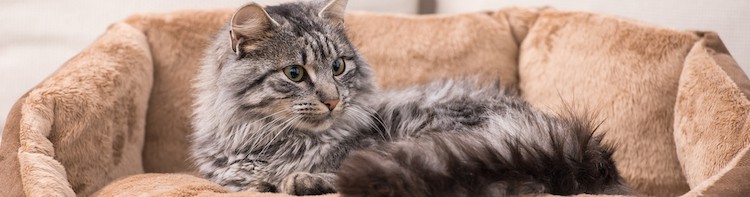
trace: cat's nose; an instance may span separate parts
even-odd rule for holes
[[[339,101],[339,99],[332,99],[330,100],[329,100],[322,102],[326,105],[329,110],[329,111],[333,111],[333,110],[337,105]]]

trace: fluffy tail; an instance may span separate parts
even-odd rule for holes
[[[601,145],[601,137],[593,134],[597,126],[576,118],[554,119],[558,125],[544,128],[530,124],[523,132],[516,135],[497,135],[501,132],[476,132],[466,133],[446,132],[426,134],[420,137],[387,144],[372,149],[355,152],[343,162],[337,175],[337,190],[344,196],[402,196],[406,197],[439,196],[503,196],[521,194],[548,193],[558,195],[569,195],[582,193],[597,194],[630,194],[630,190],[624,185],[612,159],[612,149]],[[548,135],[536,135],[530,132],[548,132]]]

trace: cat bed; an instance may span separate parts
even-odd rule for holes
[[[749,107],[750,81],[730,55],[716,33],[672,30],[605,15],[544,9],[509,8],[496,11],[455,15],[403,16],[353,12],[345,18],[351,38],[376,71],[376,81],[383,88],[396,88],[447,78],[473,76],[486,81],[501,80],[506,86],[519,88],[524,98],[542,111],[557,112],[569,106],[596,112],[604,121],[599,131],[607,132],[603,142],[616,147],[615,159],[625,181],[642,194],[665,196],[734,196],[750,193],[750,136]],[[191,108],[193,93],[190,85],[200,62],[202,49],[230,16],[233,9],[184,11],[161,14],[140,14],[114,24],[97,40],[63,65],[49,77],[20,98],[10,112],[0,146],[0,189],[4,195],[21,196],[153,195],[158,196],[287,196],[283,194],[234,193],[197,176],[188,156]]]

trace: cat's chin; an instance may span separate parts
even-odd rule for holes
[[[326,131],[330,129],[332,125],[333,120],[326,120],[324,121],[317,122],[315,123],[310,123],[308,122],[300,125],[298,128],[314,133],[318,133]]]
[[[329,115],[325,116],[319,117],[312,117],[305,120],[300,121],[297,125],[296,128],[314,133],[318,133],[326,131],[330,129],[333,124],[334,120],[333,121],[334,118]]]

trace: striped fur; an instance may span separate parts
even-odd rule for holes
[[[583,193],[596,194],[629,194],[633,192],[622,182],[611,156],[613,149],[600,145],[601,137],[593,135],[598,126],[591,121],[578,118],[571,113],[560,116],[548,115],[532,108],[529,104],[510,93],[504,93],[493,87],[478,88],[471,83],[451,81],[389,93],[400,95],[401,102],[382,100],[377,108],[394,136],[394,141],[354,152],[342,164],[337,174],[337,187],[342,196],[417,196],[503,196],[523,194],[548,193],[558,195],[570,195]]]
[[[308,2],[297,2],[265,7],[253,4],[240,8],[206,51],[206,56],[195,86],[197,93],[193,123],[194,130],[192,156],[200,172],[207,178],[233,191],[283,192],[293,194],[320,194],[341,191],[346,195],[369,193],[368,184],[391,184],[387,182],[369,182],[366,176],[388,170],[369,158],[381,159],[386,163],[397,163],[406,157],[396,157],[392,151],[423,152],[435,157],[424,158],[431,167],[448,167],[462,169],[463,160],[474,158],[493,163],[499,169],[513,168],[517,158],[508,156],[523,155],[527,163],[538,164],[540,168],[560,162],[559,154],[585,155],[592,149],[601,152],[599,160],[581,160],[584,169],[591,166],[604,167],[605,171],[595,171],[609,176],[591,187],[604,188],[620,184],[619,177],[609,156],[610,150],[599,147],[599,140],[589,140],[592,130],[570,128],[573,123],[537,112],[524,102],[498,86],[480,86],[471,80],[447,81],[425,86],[393,91],[375,91],[369,66],[348,40],[343,25],[343,8],[347,0],[320,0]],[[284,68],[298,64],[308,72],[301,80],[296,82],[284,74]],[[339,58],[343,58],[346,68],[341,75],[333,75],[332,63]],[[359,152],[346,162],[339,177],[334,174],[352,150],[370,150],[370,152]],[[436,195],[428,185],[406,186],[423,190],[423,195]],[[331,111],[323,101],[337,98],[339,102]],[[446,157],[432,149],[441,147],[454,156]],[[504,156],[495,164],[495,158],[484,159],[488,155]],[[476,150],[489,151],[473,156],[469,153]],[[407,165],[399,163],[402,169],[415,169]],[[555,190],[538,189],[529,191],[551,192]],[[575,192],[606,191],[601,190],[574,190]],[[577,135],[588,139],[575,141]],[[478,180],[495,180],[480,177],[477,170]],[[538,188],[547,188],[543,181]],[[525,181],[535,181],[527,176]]]

